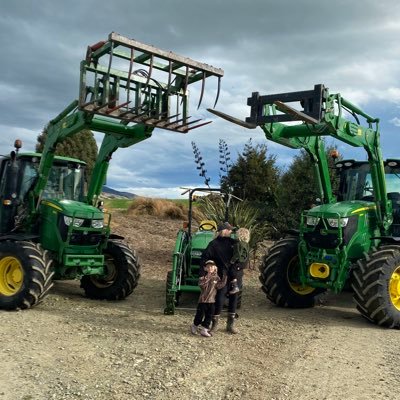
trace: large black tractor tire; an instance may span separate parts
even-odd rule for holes
[[[383,246],[369,254],[365,259],[359,261],[352,275],[352,287],[354,291],[354,298],[358,311],[366,318],[372,322],[380,326],[390,328],[400,328],[400,246]]]
[[[298,238],[294,237],[290,237],[278,241],[269,251],[265,256],[260,267],[260,274],[259,278],[262,285],[262,289],[269,300],[278,306],[282,307],[299,308],[314,307],[316,296],[325,290],[309,287],[303,287],[300,283],[298,277],[299,270],[298,249]]]
[[[53,275],[52,262],[48,252],[42,248],[40,244],[27,241],[12,242],[12,241],[0,242],[0,309],[11,310],[30,308],[40,303],[53,285],[52,280]]]
[[[83,276],[81,280],[81,286],[84,290],[87,297],[94,299],[119,300],[124,299],[131,294],[137,285],[140,275],[141,266],[135,252],[129,248],[127,244],[116,240],[110,240],[104,253],[105,259],[105,263],[107,272],[105,276],[91,275]]]

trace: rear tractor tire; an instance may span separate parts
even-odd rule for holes
[[[40,244],[27,241],[12,242],[12,241],[0,242],[0,309],[11,310],[30,308],[40,303],[53,285],[52,280],[53,275],[52,262],[48,252],[42,248]]]
[[[352,287],[354,291],[354,298],[358,311],[366,318],[377,325],[388,328],[400,328],[400,246],[383,246],[376,250],[364,259],[359,261],[356,269],[353,273],[352,282]]]
[[[269,251],[264,258],[260,270],[261,273],[259,277],[264,292],[269,300],[278,306],[282,307],[297,308],[305,308],[315,306],[315,297],[325,290],[306,286],[302,286],[299,280],[298,238],[294,237],[290,237],[278,241]]]
[[[137,285],[140,275],[141,266],[135,252],[129,248],[127,244],[116,240],[110,240],[104,253],[107,274],[105,276],[91,275],[81,277],[81,286],[84,290],[87,297],[94,299],[117,300],[122,300],[131,294]]]

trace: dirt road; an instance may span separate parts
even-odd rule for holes
[[[57,282],[44,302],[33,310],[14,312],[0,312],[0,329],[1,335],[0,400],[89,399],[87,400],[171,399],[396,399],[400,386],[398,381],[399,331],[381,329],[367,322],[355,310],[349,292],[338,296],[326,296],[321,306],[303,310],[283,310],[271,305],[260,290],[257,271],[246,271],[243,304],[238,321],[239,335],[230,335],[223,331],[219,332],[211,339],[191,335],[188,330],[194,314],[196,296],[185,295],[182,299],[182,308],[173,316],[163,315],[166,271],[170,268],[171,255],[177,230],[181,222],[161,221],[148,217],[133,220],[124,216],[116,218],[116,232],[125,235],[128,241],[140,254],[143,266],[141,280],[133,295],[123,302],[99,302],[84,298],[77,281]]]

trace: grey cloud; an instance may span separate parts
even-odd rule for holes
[[[2,134],[0,153],[7,152],[17,133],[21,132],[27,145],[32,145],[45,124],[76,98],[78,93],[79,63],[85,54],[87,45],[106,39],[111,31],[223,68],[225,72],[218,108],[241,118],[248,114],[246,100],[254,90],[264,93],[309,89],[316,83],[326,83],[331,90],[357,96],[373,111],[378,108],[376,93],[386,93],[391,87],[394,91],[399,89],[399,66],[400,3],[395,0],[374,1],[370,0],[345,1],[316,0],[255,0],[151,1],[114,0],[106,1],[19,0],[15,1],[3,1],[0,17],[0,45],[3,53],[0,68],[0,127]],[[196,174],[190,142],[194,140],[208,159],[218,160],[218,137],[227,140],[233,154],[237,154],[250,137],[259,142],[265,141],[261,130],[249,131],[215,118],[202,109],[195,113],[199,91],[198,87],[193,90],[193,113],[215,122],[185,136],[156,130],[151,139],[130,149],[117,152],[111,164],[109,180],[125,187],[135,185],[127,179],[173,187],[181,182],[201,181]],[[384,95],[379,98],[383,129],[399,129],[395,125],[383,122],[398,117],[397,99],[385,101]],[[289,160],[293,152],[278,145],[269,144],[270,150],[279,155],[278,160]],[[206,83],[205,107],[212,105],[215,93],[215,82]],[[398,137],[391,133],[382,139],[387,151],[393,151],[393,142]],[[218,161],[208,161],[214,177],[218,177]]]

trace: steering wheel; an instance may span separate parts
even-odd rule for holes
[[[209,231],[216,230],[217,228],[215,221],[209,220],[203,220],[205,221],[201,221],[198,229],[201,230],[205,231]]]

